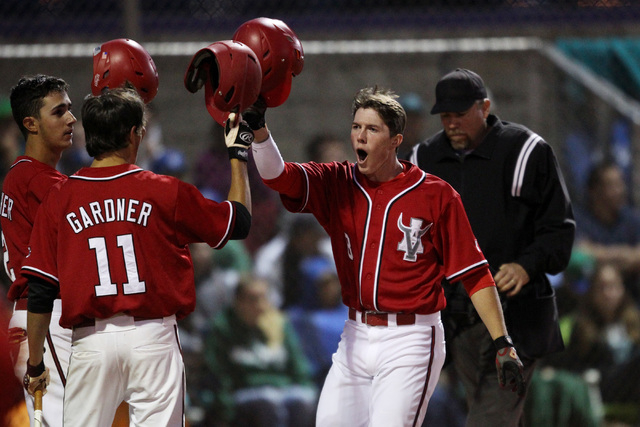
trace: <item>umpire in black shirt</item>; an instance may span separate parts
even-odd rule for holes
[[[567,189],[552,148],[538,135],[522,125],[503,121],[489,112],[491,105],[481,76],[468,69],[456,69],[443,77],[436,85],[436,102],[430,114],[439,114],[444,129],[413,148],[410,160],[424,170],[445,180],[459,192],[478,243],[490,265],[503,302],[508,330],[525,367],[525,378],[529,384],[538,357],[565,349],[559,330],[555,295],[546,274],[557,274],[565,269],[569,261],[575,233],[575,223]],[[497,387],[493,342],[458,283],[444,283],[448,305],[443,314],[449,354],[457,375],[464,385],[468,407],[467,426],[519,426],[522,417],[525,397]]]

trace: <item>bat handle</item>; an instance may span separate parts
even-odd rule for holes
[[[34,395],[34,427],[42,427],[42,399],[43,393],[42,389],[36,389]]]

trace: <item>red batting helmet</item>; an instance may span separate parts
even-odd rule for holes
[[[265,100],[268,107],[276,107],[284,103],[290,94],[292,79],[302,71],[304,63],[304,55],[302,45],[294,32],[281,20],[262,17],[247,21],[238,28],[233,36],[233,40],[242,42],[248,46],[256,53],[262,68],[262,84],[261,95]]]
[[[218,123],[223,124],[231,111],[242,112],[254,103],[260,94],[262,73],[260,64],[254,52],[247,46],[240,42],[228,40],[213,43],[197,52],[192,58],[185,74],[184,83],[187,90],[193,93],[197,92],[204,84],[205,88],[205,101],[208,112]]]
[[[104,89],[121,87],[127,80],[135,87],[145,103],[151,102],[157,94],[159,81],[155,63],[147,51],[138,43],[133,40],[123,38],[109,41],[96,47],[93,54],[93,77],[91,85],[93,95],[99,95]]]

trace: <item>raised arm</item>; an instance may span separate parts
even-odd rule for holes
[[[229,154],[231,167],[231,183],[227,200],[238,202],[245,206],[250,213],[252,212],[251,195],[247,168],[248,152],[250,146],[254,139],[253,134],[246,123],[242,122],[240,117],[232,113],[226,123],[225,128],[225,142],[227,146]]]

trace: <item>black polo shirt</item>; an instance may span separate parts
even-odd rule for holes
[[[559,273],[567,266],[571,253],[575,231],[575,223],[569,196],[553,150],[540,136],[521,125],[502,121],[494,115],[489,115],[488,122],[490,129],[483,142],[473,151],[465,155],[456,152],[451,146],[445,133],[441,131],[426,141],[414,147],[410,160],[424,170],[445,180],[460,194],[471,225],[479,244],[493,271],[497,270],[502,263],[516,262],[524,267],[534,283],[536,276]]]

